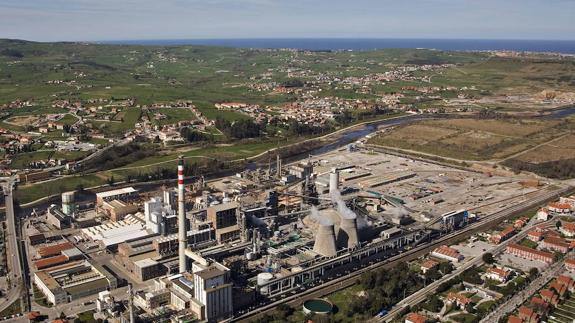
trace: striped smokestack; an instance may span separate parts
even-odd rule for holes
[[[178,230],[179,252],[179,268],[180,274],[187,271],[185,251],[187,247],[186,227],[185,214],[185,199],[184,176],[184,161],[181,155],[178,162]]]

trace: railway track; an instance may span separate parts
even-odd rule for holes
[[[293,306],[300,306],[304,301],[315,298],[322,297],[327,295],[354,285],[356,281],[363,273],[382,268],[388,268],[393,266],[400,262],[413,260],[428,253],[435,248],[444,244],[451,244],[472,235],[477,232],[498,224],[504,219],[525,211],[544,203],[553,200],[566,193],[574,189],[569,187],[558,190],[548,192],[530,200],[528,203],[516,205],[494,213],[473,224],[469,225],[463,229],[444,236],[429,243],[412,249],[399,255],[394,256],[385,260],[359,269],[345,276],[334,279],[319,286],[312,287],[305,291],[291,295],[283,295],[282,299],[276,301],[269,304],[263,305],[257,309],[236,317],[231,320],[235,322],[246,322],[272,312],[279,304],[286,303]]]

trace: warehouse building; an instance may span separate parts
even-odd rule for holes
[[[55,305],[63,304],[83,297],[95,294],[108,289],[113,289],[117,287],[117,281],[115,277],[100,265],[86,260],[81,260],[35,272],[34,275],[34,283],[45,296],[49,302]]]
[[[96,202],[98,207],[101,207],[105,201],[119,200],[124,201],[128,201],[138,197],[138,191],[131,187],[124,188],[118,189],[104,192],[96,193]]]

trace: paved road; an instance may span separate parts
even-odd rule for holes
[[[9,270],[8,277],[10,280],[10,286],[7,286],[8,291],[4,302],[0,306],[0,313],[14,302],[20,298],[23,289],[22,268],[20,259],[20,253],[19,242],[16,229],[16,223],[12,192],[13,185],[12,178],[2,183],[2,187],[5,195],[6,227],[6,253],[8,261]]]

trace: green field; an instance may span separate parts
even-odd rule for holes
[[[62,151],[46,150],[17,154],[12,160],[10,167],[16,169],[28,168],[29,163],[33,161],[53,159],[64,159],[68,161],[72,161],[80,159],[89,155],[89,152],[77,151],[70,151],[66,152]]]

